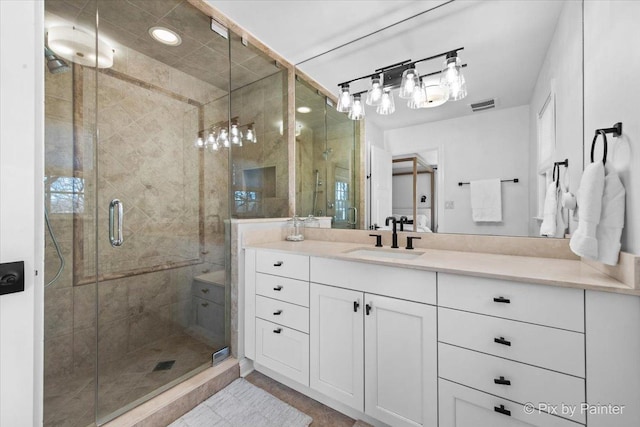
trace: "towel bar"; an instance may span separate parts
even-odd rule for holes
[[[500,182],[511,182],[518,183],[519,181],[518,177],[513,179],[500,180],[502,181]],[[458,184],[459,186],[468,185],[471,183],[469,182],[458,182]]]

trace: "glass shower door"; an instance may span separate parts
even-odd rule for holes
[[[228,218],[227,191],[228,150],[206,150],[193,143],[199,138],[208,139],[209,123],[228,123],[229,63],[229,41],[210,29],[209,18],[187,2],[159,2],[144,8],[123,0],[98,1],[99,24],[97,37],[109,42],[114,51],[113,65],[97,71],[97,120],[98,136],[96,147],[97,232],[84,235],[86,248],[96,247],[98,277],[86,279],[97,279],[97,418],[99,422],[108,420],[211,364],[212,353],[228,345],[227,299],[229,294],[226,274],[224,221]]]

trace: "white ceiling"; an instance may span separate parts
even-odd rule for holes
[[[468,98],[431,109],[409,110],[404,101],[396,97],[396,114],[379,117],[372,108],[367,108],[367,120],[386,130],[473,114],[468,104],[492,98],[496,99],[497,108],[506,108],[528,104],[555,28],[563,2],[555,0],[459,0],[452,2],[419,0],[409,1],[354,1],[220,0],[207,0],[270,47],[292,62],[332,92],[340,82],[371,73],[378,68],[408,59],[415,60],[460,47],[460,58],[469,66],[464,70],[468,91]],[[342,47],[345,43],[439,5],[436,9]],[[443,59],[421,62],[416,66],[421,74],[439,70]],[[351,84],[352,91],[364,90],[368,84],[367,79]],[[320,56],[316,56],[336,47],[340,48]]]

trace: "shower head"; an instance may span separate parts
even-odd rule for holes
[[[47,63],[47,67],[49,71],[53,74],[63,73],[68,71],[72,68],[63,60],[57,57],[52,50],[45,46],[44,51],[45,49],[45,58]]]

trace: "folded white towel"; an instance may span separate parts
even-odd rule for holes
[[[605,170],[604,187],[602,201],[602,207],[600,219],[596,232],[596,236],[598,243],[598,261],[610,265],[617,265],[621,245],[620,240],[624,224],[625,202],[625,189],[618,175],[614,170],[607,166]]]
[[[543,212],[543,221],[540,228],[540,236],[551,237],[555,237],[557,226],[556,220],[557,216],[558,196],[558,189],[555,182],[551,182],[548,187],[545,196]]]
[[[596,232],[597,226],[600,220],[602,205],[602,199],[604,187],[604,167],[601,161],[586,166],[582,176],[577,196],[578,204],[580,207],[580,215],[577,229],[573,234],[570,241],[570,247],[573,252],[580,256],[593,259],[597,259],[598,255],[598,242],[596,238]]]
[[[502,222],[501,184],[499,179],[490,179],[486,180],[470,181],[470,191],[472,215],[473,222]]]

